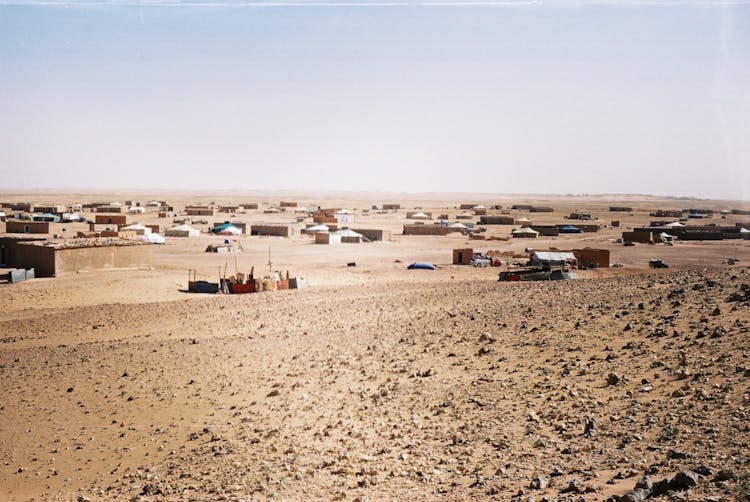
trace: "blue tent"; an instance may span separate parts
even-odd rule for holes
[[[407,266],[407,269],[417,269],[432,270],[436,270],[436,267],[432,264],[424,262],[415,262]]]
[[[568,224],[569,225],[564,225],[560,227],[559,228],[559,232],[562,233],[581,233],[582,231],[578,228]]]
[[[46,213],[42,214],[37,214],[33,215],[33,221],[55,222],[59,222],[61,221],[59,216],[54,214]]]
[[[227,234],[238,235],[242,233],[240,228],[228,222],[224,223],[216,226],[211,229],[211,233],[216,234]]]

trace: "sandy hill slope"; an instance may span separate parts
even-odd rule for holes
[[[14,311],[0,317],[0,492],[7,499],[87,497],[93,499],[224,499],[258,498],[372,500],[556,499],[564,497],[598,500],[625,495],[660,497],[687,497],[691,500],[739,500],[747,496],[750,380],[747,345],[750,316],[749,269],[729,266],[723,269],[537,283],[498,283],[492,279],[365,283],[356,287],[328,286],[270,294],[204,297],[159,290],[146,302],[125,293],[109,302],[106,295],[46,304],[37,283],[24,283],[0,300]]]

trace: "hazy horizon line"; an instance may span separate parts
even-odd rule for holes
[[[457,190],[453,191],[408,191],[349,189],[297,189],[281,188],[277,189],[255,188],[205,188],[201,189],[173,188],[142,188],[105,187],[89,188],[78,187],[42,188],[14,188],[0,187],[0,197],[6,195],[61,194],[83,194],[87,195],[136,193],[141,194],[175,193],[186,194],[242,194],[247,193],[271,195],[276,194],[333,194],[337,195],[356,194],[368,194],[408,196],[446,196],[453,195],[460,196],[516,198],[521,197],[554,197],[571,198],[594,197],[601,198],[610,197],[615,199],[619,197],[656,199],[674,199],[679,200],[747,202],[747,199],[727,197],[702,197],[686,195],[677,195],[638,193],[591,192],[571,193],[535,192],[482,192]]]

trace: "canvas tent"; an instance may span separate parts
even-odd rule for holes
[[[665,227],[673,228],[684,227],[685,227],[685,225],[679,222],[673,222],[665,225]]]
[[[676,237],[665,232],[661,232],[659,235],[661,242],[666,243],[672,243],[674,240],[675,238]]]
[[[364,240],[364,236],[350,229],[342,229],[334,233],[343,243],[359,243]]]
[[[416,212],[409,217],[412,219],[419,219],[426,220],[430,218],[425,214],[426,213],[421,212]]]
[[[165,232],[165,235],[171,237],[196,237],[200,236],[200,231],[186,224],[182,224],[173,227],[169,229]]]
[[[129,212],[135,214],[140,214],[145,213],[145,208],[140,206],[133,206],[129,207]]]
[[[161,235],[157,233],[153,232],[152,233],[145,235],[139,237],[139,239],[150,243],[157,244],[165,244],[165,238]]]
[[[323,233],[329,232],[329,227],[326,225],[322,224],[318,224],[309,227],[302,230],[302,232],[310,234],[313,234],[319,232],[325,232]]]
[[[60,218],[58,215],[49,213],[45,213],[43,214],[37,214],[33,215],[33,221],[54,222],[60,222]]]
[[[136,234],[140,236],[145,235],[149,235],[152,231],[151,229],[139,223],[135,223],[133,224],[121,227],[120,230],[131,230],[136,232]]]
[[[531,259],[531,264],[537,266],[558,266],[571,265],[575,266],[578,264],[574,254],[570,252],[535,251],[533,251]]]
[[[342,224],[349,223],[355,223],[355,215],[351,211],[344,209],[334,212],[334,217],[338,223]]]
[[[523,227],[525,228],[517,229],[512,231],[512,237],[517,238],[536,238],[538,235],[540,233],[528,227]]]
[[[242,234],[242,230],[238,227],[237,227],[230,223],[223,223],[225,224],[218,225],[212,228],[211,232],[217,235],[238,235]]]
[[[578,228],[568,224],[569,225],[564,225],[560,227],[559,228],[559,233],[581,233],[582,231]]]

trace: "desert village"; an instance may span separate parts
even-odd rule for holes
[[[177,207],[164,200],[60,203],[0,200],[0,266],[9,269],[8,282],[34,277],[54,277],[65,273],[112,268],[151,267],[153,262],[153,245],[181,246],[182,238],[196,238],[207,245],[206,251],[238,253],[249,247],[263,248],[263,237],[284,238],[290,242],[276,246],[283,249],[312,243],[325,245],[406,242],[414,236],[451,237],[450,244],[461,242],[472,246],[455,248],[442,256],[433,254],[429,257],[440,264],[466,265],[521,266],[539,259],[532,256],[534,251],[568,252],[577,269],[606,268],[627,262],[628,250],[622,248],[642,244],[666,244],[750,239],[750,210],[743,207],[689,207],[656,205],[639,208],[602,204],[583,210],[566,200],[558,209],[548,205],[517,203],[503,205],[482,201],[438,207],[404,206],[400,203],[374,203],[363,208],[327,207],[306,201],[266,201],[259,202],[191,202]],[[201,265],[200,255],[196,255],[194,268]],[[641,269],[645,263],[629,263]],[[623,259],[609,260],[612,253]],[[434,246],[443,247],[438,238]],[[359,252],[348,249],[355,257]]]
[[[750,207],[748,203],[655,197],[471,196],[432,194],[175,194],[8,194],[0,196],[0,461],[0,498],[16,500],[434,500],[750,500],[750,368],[747,347],[750,313]]]

